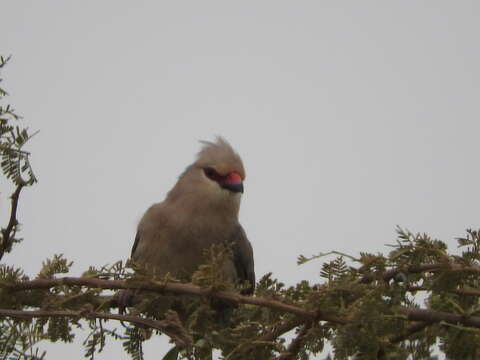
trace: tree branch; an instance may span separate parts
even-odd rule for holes
[[[280,336],[290,331],[298,326],[299,326],[305,322],[305,319],[298,317],[293,318],[293,319],[286,321],[280,325],[279,326],[275,326],[271,331],[265,334],[257,339],[261,342],[268,342],[273,341]]]
[[[480,290],[469,288],[459,288],[451,291],[453,292],[460,295],[479,296],[480,296]]]
[[[214,292],[209,288],[203,288],[190,283],[180,283],[156,281],[112,280],[84,277],[64,277],[49,279],[39,279],[24,281],[0,283],[0,289],[4,288],[11,292],[24,291],[39,289],[49,289],[61,286],[76,286],[99,289],[134,289],[162,294],[189,295],[221,299],[231,303],[255,305],[294,315],[294,317],[274,327],[268,332],[256,339],[255,343],[261,343],[274,341],[283,334],[299,326],[303,325],[298,335],[289,345],[286,352],[279,355],[278,360],[293,359],[299,352],[308,330],[320,321],[326,321],[338,325],[345,325],[355,320],[349,317],[340,317],[331,313],[309,310],[296,305],[288,304],[277,300],[259,297],[245,296],[232,292],[222,291]],[[141,318],[137,316],[113,314],[93,311],[25,311],[0,309],[0,316],[9,316],[18,318],[27,317],[67,317],[111,319],[130,322],[135,324],[160,330],[170,337],[180,347],[191,346],[193,342],[192,338],[183,327],[180,322],[167,318],[161,321]],[[394,344],[406,340],[414,334],[435,323],[443,322],[451,324],[458,324],[480,329],[480,317],[469,317],[464,315],[417,308],[399,307],[393,310],[395,314],[403,315],[403,320],[414,322],[401,334],[390,338],[389,343]],[[115,307],[115,296],[94,296],[94,302],[108,303],[107,307]],[[455,269],[464,270],[464,266]],[[70,301],[67,296],[64,301]]]
[[[404,332],[400,335],[391,338],[389,342],[393,344],[407,340],[409,337],[421,331],[427,327],[435,323],[431,322],[417,322],[415,323],[414,323],[410,326],[406,328]]]
[[[299,317],[294,317],[294,318],[284,322],[282,324],[274,326],[272,330],[261,336],[257,338],[253,341],[247,344],[243,343],[238,345],[232,352],[230,352],[226,358],[227,360],[234,353],[243,348],[244,350],[247,346],[251,350],[256,346],[260,346],[266,343],[271,343],[275,341],[278,337],[290,331],[296,327],[304,323],[306,319]]]
[[[2,259],[4,254],[9,251],[13,243],[15,233],[15,229],[18,224],[18,221],[16,217],[20,192],[25,185],[22,181],[21,183],[17,185],[16,189],[11,196],[11,209],[9,221],[6,228],[2,229],[2,237],[0,245],[0,260]]]
[[[400,313],[406,316],[408,320],[416,321],[429,322],[431,323],[444,321],[444,322],[452,324],[460,324],[477,328],[480,328],[480,317],[468,317],[463,315],[434,311],[425,309],[411,308],[407,308],[403,307],[398,309],[399,313]]]
[[[135,316],[96,312],[92,311],[25,311],[6,309],[0,309],[0,316],[21,319],[41,318],[62,317],[92,319],[99,318],[99,319],[116,320],[130,323],[158,330],[164,333],[172,339],[178,347],[183,348],[193,346],[193,340],[183,327],[179,321],[178,316],[167,313],[165,320],[158,320],[146,319]]]
[[[204,288],[188,283],[167,283],[158,281],[142,282],[137,283],[120,280],[106,280],[94,278],[90,278],[62,277],[64,278],[44,279],[40,279],[11,283],[0,283],[0,288],[7,288],[11,291],[17,291],[37,289],[48,289],[57,286],[67,285],[74,286],[83,286],[91,288],[114,289],[134,289],[151,291],[159,293],[168,293],[180,295],[191,295],[216,298],[237,304],[247,304],[261,306],[284,312],[295,314],[304,318],[315,319],[318,321],[326,321],[341,324],[347,323],[348,321],[333,314],[325,313],[321,311],[312,311],[304,309],[300,307],[284,303],[280,301],[266,298],[246,296],[237,293],[224,291],[213,292],[208,288]]]
[[[308,310],[295,305],[287,304],[280,301],[266,298],[246,296],[237,293],[224,291],[213,292],[208,288],[204,288],[188,283],[166,283],[158,281],[144,282],[131,282],[120,280],[106,280],[94,278],[90,278],[62,277],[64,278],[44,279],[39,279],[10,283],[0,283],[0,288],[7,288],[11,291],[17,291],[37,289],[47,289],[62,285],[79,286],[84,286],[90,288],[115,289],[136,289],[156,292],[157,293],[167,293],[179,295],[190,295],[208,297],[212,297],[238,304],[246,304],[260,306],[296,315],[304,319],[310,319],[318,321],[326,321],[339,324],[347,324],[350,320],[347,318],[342,318],[330,313]],[[426,322],[435,322],[444,321],[450,323],[460,323],[469,326],[480,328],[480,318],[474,317],[466,317],[462,315],[453,314],[425,309],[418,309],[399,307],[398,312],[407,316],[408,320]]]
[[[391,269],[387,271],[378,273],[370,273],[366,274],[356,282],[363,284],[367,284],[377,279],[380,279],[386,282],[388,282],[397,275],[401,273],[408,274],[427,272],[434,272],[442,270],[449,272],[467,272],[480,273],[480,266],[468,266],[460,264],[448,263],[436,263],[432,264],[423,264]]]
[[[309,322],[304,324],[301,329],[297,336],[292,340],[287,349],[286,352],[280,354],[277,358],[277,360],[290,360],[295,359],[297,355],[301,349],[304,339],[310,329],[313,325],[313,321],[309,321]]]
[[[453,293],[460,295],[475,296],[480,296],[480,290],[475,289],[466,287],[462,288],[445,290],[446,292]],[[431,291],[433,290],[429,288],[424,286],[409,286],[408,285],[407,290],[411,292],[424,291]]]

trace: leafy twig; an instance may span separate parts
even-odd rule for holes
[[[287,349],[284,353],[280,354],[277,358],[277,360],[290,360],[295,359],[297,355],[301,349],[304,339],[311,327],[312,327],[313,323],[312,321],[309,322],[303,325],[300,331],[296,337],[292,340]]]
[[[179,348],[183,348],[192,346],[193,340],[186,332],[179,322],[178,317],[176,317],[170,313],[165,320],[159,320],[145,319],[137,316],[106,313],[87,311],[49,311],[45,310],[33,311],[26,311],[6,309],[0,309],[0,316],[22,319],[39,318],[46,318],[59,317],[63,318],[67,317],[71,318],[98,319],[104,319],[117,320],[159,330],[161,331],[171,338]]]

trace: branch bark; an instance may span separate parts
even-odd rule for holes
[[[480,296],[480,290],[475,289],[466,287],[462,288],[447,290],[447,292],[452,293],[458,294],[459,295],[476,296]],[[407,290],[411,292],[424,291],[431,291],[433,290],[429,288],[424,286],[409,286],[408,285]]]
[[[279,311],[296,315],[305,320],[326,321],[342,325],[349,323],[351,319],[339,317],[334,314],[322,312],[321,310],[315,311],[308,310],[298,306],[289,304],[276,300],[266,298],[241,295],[237,293],[224,291],[213,292],[208,288],[204,288],[188,283],[166,283],[155,281],[139,283],[129,282],[121,280],[107,280],[91,278],[62,277],[64,278],[44,279],[40,279],[11,283],[0,283],[0,288],[7,288],[11,291],[17,291],[37,289],[47,289],[62,285],[81,286],[91,288],[114,289],[136,289],[156,292],[157,293],[167,293],[179,295],[192,295],[197,296],[212,297],[238,304],[247,304],[266,307]],[[409,320],[426,322],[438,322],[443,321],[456,324],[458,323],[469,326],[480,328],[480,318],[435,311],[426,309],[417,309],[401,307],[397,311],[406,316]]]
[[[9,221],[6,228],[2,229],[2,237],[0,245],[0,260],[2,259],[5,253],[9,251],[9,250],[13,244],[14,236],[16,231],[15,230],[16,226],[18,225],[17,214],[18,203],[21,190],[25,186],[24,182],[17,185],[15,192],[11,196],[11,209]]]
[[[403,307],[398,309],[399,313],[400,313],[406,316],[408,320],[416,321],[429,322],[431,323],[444,321],[444,322],[452,324],[460,324],[471,327],[480,328],[480,317],[469,317],[462,315],[443,312],[434,311],[425,309],[411,308],[405,308]]]
[[[155,281],[141,282],[118,280],[107,280],[92,278],[63,277],[50,279],[38,279],[26,281],[0,283],[0,287],[12,292],[39,289],[49,289],[60,286],[79,286],[88,288],[115,289],[135,289],[154,292],[159,294],[190,295],[221,299],[231,303],[255,305],[294,315],[294,317],[286,321],[258,338],[260,342],[273,341],[283,334],[297,327],[302,326],[300,333],[292,342],[285,353],[281,354],[278,360],[293,359],[301,347],[302,342],[309,328],[320,321],[326,321],[336,326],[345,325],[355,320],[348,317],[340,317],[334,314],[325,312],[308,310],[297,305],[288,304],[274,299],[241,295],[233,292],[221,291],[215,292],[208,288],[204,288],[188,283],[179,283]],[[48,317],[55,316],[110,319],[130,322],[135,324],[160,330],[172,338],[179,347],[191,346],[193,340],[178,321],[177,325],[166,319],[161,321],[146,319],[137,316],[113,314],[91,311],[25,311],[0,309],[0,316],[21,317]],[[406,340],[412,335],[430,325],[441,322],[473,327],[480,329],[480,317],[470,317],[459,314],[417,308],[397,307],[393,312],[403,315],[405,320],[413,322],[404,333],[390,338],[390,343],[397,343]],[[95,301],[110,301],[109,307],[115,307],[115,298],[108,296],[96,296]]]
[[[0,288],[7,288],[11,291],[17,291],[37,289],[48,289],[57,286],[67,285],[74,286],[84,286],[90,288],[115,289],[134,289],[151,291],[159,293],[167,293],[181,295],[191,295],[217,298],[229,302],[237,304],[247,304],[261,306],[288,313],[291,313],[304,318],[343,324],[347,323],[348,321],[333,314],[327,313],[320,311],[312,311],[308,310],[276,300],[266,298],[246,296],[236,293],[223,291],[213,292],[208,288],[204,288],[188,283],[168,283],[157,281],[139,283],[129,282],[121,280],[107,280],[91,278],[62,277],[64,278],[44,279],[38,279],[13,283],[1,283]]]
[[[465,272],[480,273],[480,266],[467,266],[459,264],[449,263],[435,263],[433,264],[423,264],[398,268],[391,269],[384,272],[378,273],[372,273],[366,274],[358,280],[358,283],[365,284],[371,283],[373,281],[378,279],[383,281],[388,282],[397,275],[401,273],[408,274],[427,272],[435,272],[441,270],[453,272]]]

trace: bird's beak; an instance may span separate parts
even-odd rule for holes
[[[228,174],[224,182],[220,185],[224,188],[232,192],[237,193],[239,192],[242,193],[244,192],[243,181],[241,177],[238,173],[234,172]]]
[[[244,187],[242,182],[238,182],[240,183],[225,183],[221,184],[221,187],[235,193],[239,193],[237,192],[243,193],[244,191]]]

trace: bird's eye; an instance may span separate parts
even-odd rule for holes
[[[223,177],[219,174],[218,174],[216,170],[212,168],[208,167],[204,169],[204,171],[205,175],[210,179],[217,182]]]

